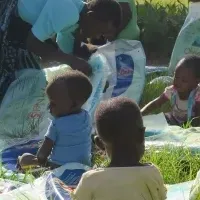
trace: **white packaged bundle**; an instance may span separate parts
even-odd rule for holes
[[[189,8],[189,12],[186,18],[185,22],[180,31],[178,36],[173,50],[171,59],[169,67],[169,71],[172,75],[174,71],[177,64],[184,56],[189,55],[195,55],[200,56],[200,2],[196,2],[198,3],[190,3]]]
[[[108,76],[109,87],[106,92],[104,96],[105,100],[106,99],[111,96],[113,97],[120,96],[125,96],[133,99],[137,102],[139,102],[142,94],[145,82],[145,71],[146,59],[144,51],[142,45],[139,41],[127,40],[117,40],[107,44],[99,48],[98,51],[104,55],[107,59],[110,68]]]

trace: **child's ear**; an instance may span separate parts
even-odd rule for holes
[[[105,151],[105,147],[102,141],[99,137],[100,136],[95,136],[94,139],[96,145],[100,150]]]

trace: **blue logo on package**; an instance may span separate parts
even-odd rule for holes
[[[84,169],[81,169],[67,170],[67,168],[59,178],[66,184],[74,187],[77,186],[81,178],[82,174],[86,172]]]
[[[114,97],[118,96],[122,94],[129,88],[132,83],[133,76],[134,72],[134,62],[131,56],[126,54],[121,54],[117,56],[116,57],[116,61],[117,79],[117,83],[114,89],[112,96]]]
[[[22,144],[16,145],[14,145],[5,149],[1,152],[2,162],[3,166],[9,170],[16,171],[16,165],[18,156],[22,155],[24,153],[29,153],[36,154],[39,147],[39,140],[31,140],[27,142]]]

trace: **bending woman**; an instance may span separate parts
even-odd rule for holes
[[[88,46],[83,46],[80,44],[88,39],[86,38],[95,38],[104,35],[108,37],[113,34],[117,30],[121,23],[121,9],[119,4],[114,0],[94,0],[88,3],[85,3],[80,0],[0,0],[0,38],[1,42],[0,61],[0,95],[3,97],[9,85],[15,78],[15,71],[24,68],[34,68],[39,69],[42,62],[56,61],[61,63],[68,64],[74,69],[80,70],[88,75],[91,71],[90,67],[87,62],[77,56],[81,55],[81,51],[92,53]]]

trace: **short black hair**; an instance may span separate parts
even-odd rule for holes
[[[59,90],[59,89],[63,88],[67,90],[72,101],[77,101],[81,104],[83,105],[88,99],[90,96],[92,92],[92,85],[88,77],[81,72],[77,70],[68,70],[65,74],[59,75],[54,78],[47,86],[46,90],[47,94],[50,89],[54,88]],[[62,85],[62,87],[58,87]]]
[[[92,0],[88,2],[88,7],[91,11],[95,12],[96,17],[101,21],[106,22],[111,21],[116,28],[119,28],[121,24],[122,18],[122,10],[120,4],[115,0]]]
[[[99,135],[102,140],[105,141],[113,142],[115,138],[126,138],[127,135],[130,139],[130,136],[137,140],[139,140],[135,142],[141,143],[144,141],[144,137],[139,130],[143,129],[143,122],[141,113],[139,108],[137,104],[132,100],[128,98],[124,97],[115,97],[101,103],[100,104],[97,108],[96,112],[95,113],[95,118],[96,128]]]
[[[200,56],[190,55],[188,56],[186,56],[182,59],[181,59],[179,63],[179,67],[185,67],[192,70],[194,74],[195,77],[199,79],[200,79]]]

